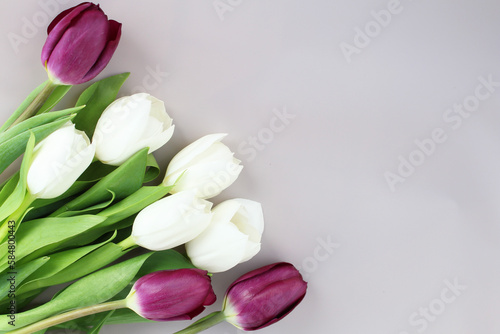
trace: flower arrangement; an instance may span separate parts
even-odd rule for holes
[[[226,134],[213,134],[202,137],[179,152],[168,165],[164,179],[157,185],[147,185],[158,177],[160,169],[152,153],[170,140],[175,127],[162,102],[149,94],[141,93],[115,99],[128,74],[124,73],[97,81],[84,90],[73,108],[51,111],[71,87],[92,80],[105,68],[117,48],[121,34],[121,24],[108,18],[98,5],[86,2],[62,12],[51,22],[41,58],[49,79],[33,91],[0,129],[0,173],[23,154],[20,169],[2,184],[0,190],[0,306],[7,311],[0,322],[0,333],[42,333],[51,328],[76,328],[83,332],[96,333],[106,324],[135,322],[147,319],[155,321],[192,320],[217,300],[211,285],[212,273],[227,271],[242,262],[248,261],[260,251],[264,220],[260,203],[246,199],[230,199],[213,207],[209,199],[219,194],[236,180],[242,169],[241,163],[222,141]],[[305,296],[307,284],[294,266],[288,263],[275,263],[250,272],[237,279],[227,290],[222,310],[206,316],[177,333],[196,333],[225,320],[244,331],[258,330],[280,320],[294,309]],[[75,281],[53,296],[51,300],[33,308],[30,302],[48,287]],[[172,248],[185,245],[185,256]],[[126,261],[120,260],[124,254],[130,255]],[[133,252],[137,247],[148,251]]]

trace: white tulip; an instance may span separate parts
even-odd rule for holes
[[[195,266],[213,273],[226,271],[240,263],[247,261],[257,254],[260,250],[261,244],[261,238],[264,228],[264,222],[261,204],[254,201],[243,199],[232,199],[221,203],[213,209],[213,218],[208,227],[198,236],[186,244],[186,248],[187,254]]]
[[[48,136],[37,145],[33,152],[33,160],[29,168],[27,176],[27,186],[30,193],[37,198],[48,199],[58,197],[71,187],[71,186],[86,169],[93,160],[95,152],[95,147],[83,131],[76,130],[74,124],[69,123]]]
[[[175,185],[171,192],[173,193],[188,190],[194,190],[199,198],[210,198],[217,195],[235,181],[243,168],[240,164],[240,160],[234,158],[234,153],[225,145],[220,142],[227,134],[211,134],[201,138],[186,147],[177,154],[173,158],[168,166],[163,184],[167,186]]]
[[[191,240],[197,236],[209,225],[212,215],[211,211],[212,203],[198,198],[195,196],[194,192],[184,191],[164,198],[150,205],[142,210],[135,219],[132,231],[132,240],[138,245],[154,251],[169,249],[185,243]]]
[[[93,141],[96,145],[96,157],[104,163],[111,165],[120,165],[138,151],[149,146],[149,153],[151,153],[159,148],[169,141],[173,134],[174,128],[172,124],[172,120],[166,112],[165,107],[163,102],[148,94],[144,93],[139,93],[131,96],[123,97],[113,102],[105,109],[97,123],[93,138]]]

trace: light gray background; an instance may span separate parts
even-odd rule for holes
[[[425,334],[498,333],[500,329],[499,267],[500,247],[500,70],[500,4],[496,1],[435,0],[317,1],[282,0],[118,1],[100,1],[109,16],[123,23],[123,37],[116,54],[100,78],[125,71],[133,72],[121,93],[126,96],[141,86],[164,102],[177,127],[172,141],[156,155],[162,166],[182,147],[207,133],[229,132],[226,142],[246,166],[237,182],[213,202],[240,196],[262,202],[265,211],[266,227],[261,254],[228,272],[212,277],[219,299],[212,309],[219,309],[226,286],[244,272],[275,261],[289,261],[300,267],[310,286],[304,302],[286,319],[260,332],[264,333]],[[0,3],[0,95],[3,121],[33,88],[46,78],[39,57],[49,16],[78,2],[49,0]],[[102,333],[170,333],[188,324],[180,322],[106,327]],[[205,333],[238,333],[231,325],[223,324]],[[67,106],[84,87],[77,87],[65,102]],[[25,39],[15,47],[10,39],[15,35]],[[392,188],[387,180],[389,174],[394,182]],[[465,103],[464,113],[455,112]],[[163,72],[155,78],[149,72]],[[354,52],[347,57],[343,49]],[[288,114],[284,121],[276,117]]]

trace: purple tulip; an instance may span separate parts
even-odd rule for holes
[[[228,288],[224,305],[225,320],[239,328],[248,331],[257,330],[268,326],[280,320],[293,310],[305,296],[307,285],[298,271],[292,264],[282,262],[269,265],[250,272],[242,276],[238,279]]]
[[[207,275],[207,271],[196,269],[179,269],[177,270],[167,270],[154,272],[144,276],[137,280],[127,298],[127,306],[143,317],[151,320],[160,321],[183,320],[189,320],[201,313],[205,308],[204,306],[211,305],[217,300],[211,285],[211,278]]]
[[[109,62],[118,45],[121,34],[121,24],[113,20],[109,20],[99,6],[89,2],[84,2],[61,13],[52,21],[47,30],[48,36],[42,51],[41,57],[42,63],[46,68],[52,81],[56,84],[71,85],[87,82],[97,76]]]

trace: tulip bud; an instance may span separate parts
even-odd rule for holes
[[[275,263],[250,272],[240,277],[228,288],[224,302],[223,311],[226,321],[241,329],[248,331],[257,330],[268,326],[280,320],[292,311],[301,301],[305,296],[307,285],[298,271],[294,266],[288,263]]]
[[[212,214],[210,210],[213,203],[197,198],[193,192],[185,191],[164,198],[150,205],[142,210],[135,219],[132,230],[132,240],[138,245],[148,249],[156,251],[169,249],[183,244],[199,235],[209,225]]]
[[[118,45],[121,34],[121,23],[108,19],[99,6],[89,2],[84,2],[61,13],[52,21],[47,30],[48,36],[42,50],[41,59],[48,72],[50,78],[55,84],[72,85],[87,82],[99,74],[109,62]]]
[[[143,148],[149,147],[149,153],[153,152],[165,144],[172,136],[174,129],[172,124],[172,120],[166,112],[165,107],[163,102],[148,94],[144,93],[140,93],[134,95],[120,98],[109,105],[102,114],[97,123],[93,138],[93,141],[96,145],[96,157],[101,161],[107,164],[114,165],[119,165]]]
[[[33,159],[28,171],[27,178],[27,186],[30,193],[37,198],[48,199],[58,197],[71,187],[71,186],[86,169],[92,161],[95,153],[95,148],[83,131],[76,130],[74,124],[69,123],[48,136],[35,147],[33,153]]]
[[[211,285],[211,279],[206,272],[198,269],[180,269],[176,270],[167,270],[154,272],[144,276],[137,280],[127,298],[127,307],[131,309],[144,318],[157,321],[189,320],[201,313],[205,307],[214,303],[216,299],[214,292]]]
[[[194,190],[199,198],[210,198],[215,196],[234,182],[243,168],[228,147],[219,141],[227,134],[211,134],[203,137],[192,143],[179,152],[171,161],[167,169],[165,178],[163,182],[164,186],[170,186],[175,184],[172,193],[188,190]]]
[[[187,254],[195,266],[209,271],[214,273],[225,271],[237,265],[250,259],[260,251],[260,245],[261,238],[264,228],[264,222],[262,210],[260,203],[244,199],[232,199],[221,203],[213,209],[213,216],[209,226],[199,235],[192,240],[186,243],[186,248]]]

